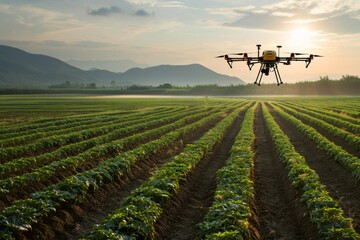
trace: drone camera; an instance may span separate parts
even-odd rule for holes
[[[265,69],[261,69],[261,72],[265,74],[267,77],[269,74],[270,69],[268,68],[263,68]]]

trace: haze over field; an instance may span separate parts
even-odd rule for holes
[[[54,1],[2,0],[0,4],[0,44],[8,45],[35,53],[40,53],[58,58],[64,61],[75,60],[100,62],[125,60],[126,59],[142,65],[153,66],[163,64],[186,64],[199,63],[217,72],[238,77],[250,83],[255,80],[257,68],[250,72],[244,63],[235,64],[235,68],[229,69],[226,63],[220,59],[215,59],[214,56],[231,52],[256,52],[256,44],[261,43],[264,49],[275,49],[277,45],[283,45],[282,52],[305,52],[319,54],[326,57],[316,59],[307,70],[301,62],[279,67],[284,82],[291,82],[307,80],[316,80],[325,75],[335,79],[345,74],[360,75],[359,53],[360,49],[360,0],[316,0],[300,1],[290,0],[276,1],[272,0],[246,1],[210,0],[206,1],[116,0],[106,0],[102,1],[88,0],[67,1],[63,0]],[[263,81],[273,83],[276,79],[271,75]]]

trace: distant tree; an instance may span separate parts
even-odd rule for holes
[[[116,82],[115,81],[111,81],[111,87],[116,87]]]
[[[86,85],[86,88],[92,89],[96,89],[96,83],[90,83]]]
[[[360,78],[358,76],[350,75],[342,75],[342,79],[341,77],[340,81],[358,82],[360,81]]]
[[[70,81],[66,81],[66,82],[58,84],[50,85],[49,88],[71,88],[72,86],[71,82]]]
[[[174,87],[169,83],[164,83],[166,84],[162,84],[158,86],[158,88],[162,88],[167,89]]]
[[[327,76],[320,76],[320,81],[323,82],[330,81],[329,77]]]
[[[148,86],[144,86],[132,85],[130,86],[126,89],[133,90],[147,90],[151,88]]]

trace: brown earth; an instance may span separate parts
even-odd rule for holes
[[[50,216],[40,223],[34,226],[32,231],[24,234],[24,239],[77,239],[83,237],[94,228],[94,224],[99,223],[109,214],[116,210],[119,206],[121,199],[123,198],[136,188],[143,182],[150,177],[152,173],[172,156],[181,152],[185,144],[193,141],[199,138],[208,130],[216,124],[220,119],[206,125],[189,135],[173,143],[156,155],[150,156],[146,160],[138,162],[132,169],[119,179],[111,183],[106,184],[100,189],[88,195],[82,204],[75,206],[65,206],[55,214]],[[49,227],[45,229],[44,225]]]
[[[208,209],[212,204],[216,187],[216,174],[217,170],[223,167],[230,154],[229,152],[241,127],[241,122],[246,111],[243,111],[239,116],[231,127],[226,132],[221,142],[213,151],[210,155],[203,159],[193,171],[189,175],[186,180],[180,184],[181,188],[177,195],[173,197],[171,201],[166,206],[162,215],[155,226],[156,230],[156,239],[165,240],[201,239],[201,232],[198,226],[199,223],[203,221],[206,213]]]
[[[12,202],[22,199],[29,198],[32,193],[39,191],[50,185],[55,184],[63,180],[67,177],[89,170],[97,166],[100,162],[115,156],[115,154],[112,155],[108,154],[108,155],[95,159],[84,162],[86,163],[81,164],[74,169],[59,170],[56,174],[48,178],[43,180],[27,186],[20,189],[11,189],[9,193],[4,194],[0,194],[0,211],[6,207],[11,205]],[[152,140],[148,140],[146,141],[138,141],[137,143],[130,146],[124,145],[124,149],[121,151],[124,152],[130,150],[138,146]],[[161,126],[160,124],[148,129],[149,130],[154,129]],[[128,136],[130,134],[125,134],[119,138],[121,139]],[[140,130],[132,134],[137,134],[145,130]],[[189,124],[196,121],[194,120],[189,122]],[[31,168],[32,166],[28,167]]]
[[[306,119],[301,119],[301,120],[304,124],[308,125],[313,128],[318,132],[325,137],[330,141],[334,142],[336,145],[341,146],[344,150],[353,155],[359,158],[360,158],[360,151],[358,150],[352,145],[344,140],[344,139],[334,135],[319,127],[309,121],[305,120]],[[329,123],[330,125],[332,124],[330,123]]]
[[[333,159],[327,156],[325,152],[316,148],[316,143],[309,139],[302,133],[295,128],[295,127],[288,123],[274,112],[272,113],[277,122],[288,137],[298,153],[304,156],[308,165],[319,175],[321,183],[326,186],[332,198],[336,200],[344,211],[346,217],[349,217],[353,219],[353,228],[360,234],[360,186],[347,170],[339,164]]]
[[[265,124],[261,109],[257,109],[255,117],[255,152],[253,177],[255,194],[251,206],[253,215],[250,221],[252,225],[251,239],[318,239],[316,227],[311,223],[305,207],[299,200],[300,198],[296,190],[291,187],[287,177],[287,171],[277,156],[273,142]],[[85,201],[79,205],[64,206],[57,212],[33,227],[32,231],[23,235],[23,239],[77,239],[83,237],[92,229],[94,224],[99,223],[110,213],[119,207],[120,201],[143,182],[151,176],[152,172],[168,160],[168,158],[182,151],[184,144],[198,139],[208,129],[215,124],[213,122],[210,126],[205,126],[181,141],[176,142],[159,154],[139,163],[130,171],[115,182],[107,184],[101,189],[88,195]],[[229,155],[229,151],[239,130],[243,116],[243,113],[226,134],[223,140],[218,147],[214,149],[212,154],[202,160],[194,170],[181,185],[181,190],[172,199],[166,207],[164,213],[156,224],[156,239],[201,239],[201,234],[197,224],[203,221],[205,215],[212,202],[216,185],[216,171],[224,165]],[[301,133],[278,116],[268,107],[270,111],[282,129],[288,136],[298,152],[305,157],[310,167],[314,169],[319,174],[321,182],[328,187],[330,195],[339,202],[347,217],[353,218],[355,228],[359,233],[360,223],[360,188],[348,173],[333,160],[328,158],[324,152],[317,149],[314,143],[309,140]]]
[[[265,121],[262,115],[262,110],[258,109],[255,116],[255,153],[253,178],[255,190],[255,199],[252,205],[254,214],[252,222],[257,223],[254,227],[256,228],[260,239],[316,239],[316,230],[307,217],[303,217],[305,212],[305,208],[298,200],[298,196],[295,190],[291,187],[287,177],[287,173],[285,167],[280,161],[276,154],[274,144],[266,128]]]

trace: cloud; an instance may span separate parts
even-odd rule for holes
[[[167,8],[188,8],[188,6],[184,5],[186,4],[180,1],[164,1],[162,2],[158,2],[157,5],[158,7]]]
[[[13,46],[18,48],[25,49],[31,48],[36,49],[63,49],[67,48],[76,49],[86,49],[90,50],[90,49],[94,50],[99,49],[112,49],[117,46],[116,44],[103,42],[93,41],[78,41],[70,42],[50,40],[38,41],[16,40],[12,40],[0,39],[0,44],[3,45]]]
[[[287,31],[296,28],[303,27],[308,28],[314,31],[342,34],[355,34],[360,33],[360,5],[350,5],[346,0],[342,1],[333,1],[327,6],[322,8],[323,4],[321,0],[315,1],[302,1],[286,0],[275,4],[267,5],[254,9],[253,7],[239,9],[235,9],[232,11],[238,14],[237,20],[222,24],[225,26],[238,27],[250,29],[260,29],[274,31]]]
[[[274,15],[267,13],[258,13],[251,12],[247,13],[241,13],[242,17],[234,22],[226,23],[225,22],[224,26],[237,27],[239,27],[251,29],[260,29],[267,30],[280,31],[284,31],[288,28],[289,24],[286,24],[287,17],[284,16]]]
[[[138,5],[142,4],[146,4],[154,7],[167,8],[188,8],[188,6],[186,6],[184,2],[180,1],[176,1],[160,0],[128,0],[135,4],[139,4]]]
[[[87,27],[89,25],[79,20],[71,13],[67,13],[62,11],[56,10],[51,10],[34,6],[26,5],[22,6],[0,4],[0,22],[2,22],[4,26],[0,26],[0,32],[8,38],[16,39],[17,38],[26,38],[32,35],[36,34],[40,35],[49,31],[59,31],[75,29],[82,29]]]
[[[352,17],[352,14],[344,14],[342,15],[336,16],[325,19],[314,23],[318,28],[325,32],[337,33],[344,34],[356,34],[360,33],[360,19]]]
[[[135,16],[142,17],[147,17],[151,16],[151,14],[144,10],[142,9],[137,10],[134,14]]]
[[[110,6],[112,7],[102,7],[98,9],[94,10],[90,9],[88,10],[88,14],[94,16],[107,16],[115,14],[121,14],[122,12],[122,11],[119,7],[115,6]]]
[[[91,9],[88,9],[88,14],[94,16],[101,16],[120,15],[126,16],[127,15],[138,17],[149,17],[153,15],[154,15],[154,13],[150,13],[143,9],[138,9],[136,10],[133,6],[129,6],[129,5],[124,8],[121,8],[117,6],[103,7],[101,7],[95,10]]]

